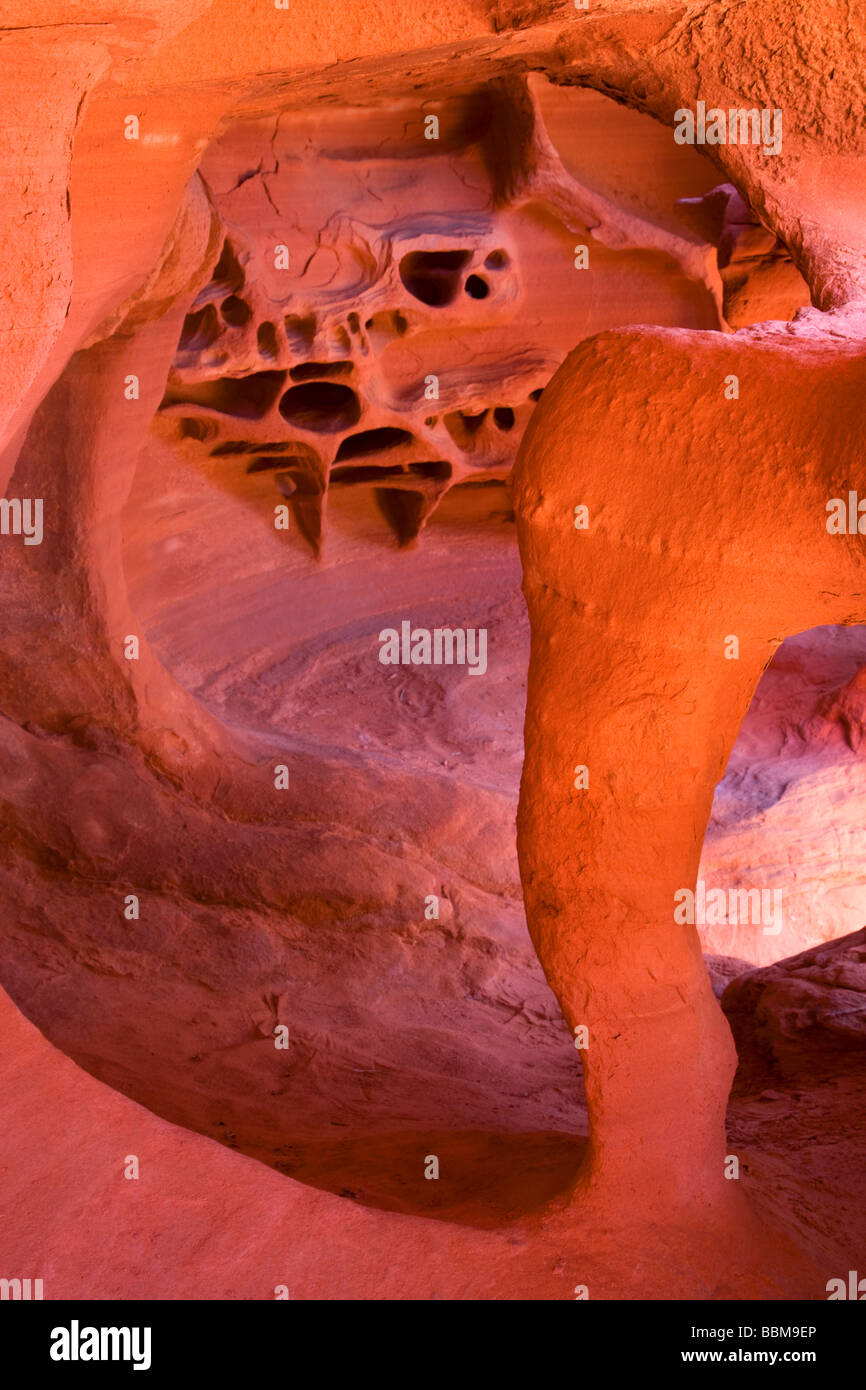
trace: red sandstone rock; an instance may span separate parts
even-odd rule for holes
[[[723,1007],[734,1032],[743,1073],[748,1077],[759,1071],[765,1076],[768,1068],[785,1080],[805,1075],[813,1085],[816,1077],[855,1071],[862,1077],[866,1045],[866,929],[846,936],[759,970],[750,972],[731,982],[723,997]]]
[[[795,1019],[835,1018],[818,961],[795,986],[748,975],[728,986],[742,1038],[764,1029],[801,1092],[764,1086],[775,1121],[756,1118],[753,1097],[725,1107],[736,1058],[699,949],[714,979],[840,932],[857,906],[857,814],[838,805],[859,783],[862,651],[825,633],[778,651],[786,635],[864,621],[859,537],[827,534],[825,502],[856,484],[863,369],[863,130],[856,111],[864,27],[781,0],[674,16],[661,2],[475,6],[376,8],[313,3],[287,17],[261,3],[76,3],[64,12],[14,3],[2,30],[4,300],[10,325],[0,400],[9,496],[44,500],[43,544],[2,536],[3,982],[34,1026],[3,1002],[5,1256],[51,1280],[52,1296],[185,1296],[246,1297],[269,1297],[279,1281],[303,1297],[569,1297],[585,1281],[594,1297],[819,1297],[862,1222],[853,1177],[861,1150],[839,1116],[862,1105],[848,1050],[832,1045],[833,1098],[793,1058]],[[490,677],[382,666],[376,635],[405,620],[487,629]],[[670,128],[680,106],[739,104],[749,91],[785,109],[784,150],[677,147]],[[704,873],[708,888],[785,887],[787,916],[780,935],[676,921],[673,902]],[[834,1174],[796,1225],[773,1154],[812,1124],[830,1132]],[[519,597],[521,560],[532,631],[517,875],[513,833],[528,630]],[[76,1223],[89,1196],[110,1233],[98,1266]],[[154,1181],[123,1184],[114,1156],[142,1149]],[[749,1153],[742,1189],[722,1176],[731,1141]],[[441,1188],[417,1172],[428,1149],[444,1155]],[[270,1041],[283,1021],[293,1037],[287,1058]],[[294,512],[288,534],[272,525],[284,499]],[[812,850],[829,819],[837,843]]]

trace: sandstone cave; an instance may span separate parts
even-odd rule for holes
[[[42,500],[44,535],[31,546],[4,523],[2,689],[3,1266],[43,1271],[55,1298],[160,1299],[214,1298],[389,1299],[574,1299],[825,1300],[829,1281],[861,1265],[866,959],[866,595],[861,536],[828,530],[827,502],[863,487],[858,412],[865,382],[863,23],[825,24],[788,0],[753,7],[649,0],[405,7],[388,28],[359,0],[332,26],[318,0],[292,19],[244,0],[77,2],[71,29],[37,0],[21,0],[1,37],[8,337],[0,386],[5,497]],[[782,110],[783,146],[677,144],[674,113],[701,100]],[[381,632],[485,632],[485,667],[383,662]],[[139,1155],[147,1184],[120,1181],[125,1155]],[[101,1211],[98,1249],[80,1220],[83,1204]]]

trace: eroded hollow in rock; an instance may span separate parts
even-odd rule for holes
[[[462,278],[462,271],[472,258],[472,251],[456,250],[414,251],[404,256],[400,263],[400,276],[404,285],[412,296],[428,306],[439,307],[451,304],[457,295]]]
[[[257,327],[257,343],[260,354],[264,357],[277,358],[279,351],[276,329],[273,323],[265,321]]]
[[[376,454],[391,450],[412,442],[412,436],[408,431],[393,427],[382,427],[347,436],[342,440],[335,456],[335,464],[345,460],[372,454]]]
[[[352,361],[320,362],[308,361],[299,363],[290,368],[289,375],[294,382],[301,382],[318,379],[341,377],[351,373],[353,368]]]
[[[185,386],[182,399],[184,404],[201,407],[207,410],[238,419],[259,419],[266,415],[276,401],[284,380],[284,372],[263,371],[242,377],[226,377]],[[174,404],[177,399],[169,389],[165,404]]]
[[[242,327],[247,324],[252,316],[252,312],[249,305],[239,296],[233,295],[225,299],[220,305],[220,313],[225,322],[234,327]]]
[[[259,159],[266,126],[256,119],[240,123],[217,142],[205,161],[226,193],[217,200],[232,229],[211,279],[195,298],[170,376],[165,411],[189,421],[199,400],[212,407],[224,389],[228,406],[244,387],[215,385],[219,379],[254,378],[277,366],[289,374],[277,413],[270,409],[249,452],[271,458],[282,427],[289,448],[299,435],[321,438],[320,469],[345,488],[370,481],[366,473],[342,470],[362,449],[366,467],[393,468],[387,457],[400,440],[408,466],[439,458],[451,467],[447,479],[426,478],[417,498],[379,509],[390,535],[400,546],[422,534],[448,490],[472,478],[506,481],[532,411],[593,301],[580,274],[564,275],[564,246],[591,200],[609,179],[608,227],[592,238],[593,285],[605,284],[605,307],[591,310],[584,332],[634,321],[719,329],[719,284],[697,248],[708,227],[724,246],[718,266],[738,265],[730,299],[741,316],[751,284],[770,288],[782,254],[774,240],[755,258],[755,225],[729,185],[721,192],[706,161],[693,151],[672,157],[664,130],[654,135],[630,113],[611,115],[610,103],[589,93],[565,92],[532,77],[520,98],[484,89],[455,100],[448,166],[394,145],[398,116],[410,120],[409,102],[378,121],[388,155],[371,156],[365,190],[355,187],[360,145],[346,127],[351,117],[336,110],[316,139],[327,152],[315,175],[292,159],[291,139],[309,140],[303,114],[285,112],[284,173],[267,177],[267,206],[292,209],[298,244],[287,250],[304,273],[270,275],[272,249],[261,224]],[[623,123],[623,149],[649,142],[659,175],[655,184],[641,180],[637,204],[647,232],[625,252],[607,248],[633,236],[635,206],[616,203],[634,167],[601,168],[591,146],[574,141],[574,123]],[[507,126],[510,101],[528,102],[540,147],[556,131],[555,178],[548,169],[534,202],[504,196],[540,157],[494,138],[494,107]],[[407,157],[426,172],[428,190],[418,207],[390,187],[390,165],[405,171]],[[345,208],[340,234],[328,231],[307,266],[324,203]],[[315,552],[323,556],[332,511],[323,486],[315,527]],[[235,450],[234,434],[227,419],[224,442],[207,429],[214,456]],[[377,210],[389,197],[394,203],[384,224]],[[229,305],[229,323],[214,318],[216,307]],[[778,291],[786,304],[791,292],[790,275]],[[220,486],[242,486],[226,472]],[[225,330],[212,341],[213,324],[222,321]],[[191,439],[190,426],[173,426]]]
[[[242,288],[244,281],[244,273],[234,247],[230,238],[226,237],[221,250],[219,258],[213,272],[212,285],[215,292],[228,295]]]
[[[195,351],[211,346],[221,334],[221,328],[216,309],[213,304],[208,304],[198,311],[186,316],[180,341],[180,347]]]
[[[279,410],[285,420],[301,429],[333,434],[354,425],[360,417],[360,406],[356,395],[348,386],[327,381],[312,381],[290,388],[280,401]]]
[[[465,292],[474,299],[485,299],[490,292],[490,288],[486,280],[476,274],[467,277],[465,284]]]

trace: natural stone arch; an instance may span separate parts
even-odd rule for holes
[[[642,722],[645,744],[637,751],[658,753],[669,736],[677,740],[682,762],[662,790],[688,797],[690,822],[675,815],[673,809],[665,804],[658,808],[663,813],[639,846],[643,862],[651,860],[647,850],[654,845],[666,852],[671,843],[678,855],[662,872],[647,862],[648,879],[652,889],[652,923],[656,936],[634,932],[617,904],[617,892],[610,892],[609,881],[601,880],[589,906],[607,910],[607,924],[624,922],[632,950],[638,952],[639,969],[635,970],[633,956],[613,940],[592,942],[594,978],[584,977],[580,946],[548,930],[542,916],[535,921],[539,949],[571,1021],[583,1012],[580,995],[589,984],[600,995],[600,1007],[591,999],[603,1051],[595,1057],[588,1057],[596,1116],[596,1174],[625,1209],[633,1201],[639,1171],[623,1137],[637,1119],[636,1145],[652,1175],[651,1185],[662,1200],[716,1195],[717,1181],[714,1175],[726,1074],[733,1059],[724,1033],[701,985],[693,944],[686,934],[668,938],[661,930],[665,902],[672,886],[685,886],[677,882],[679,868],[690,864],[694,853],[694,830],[699,825],[713,764],[723,757],[727,734],[727,704],[732,686],[740,713],[762,663],[787,624],[796,620],[783,604],[777,613],[771,602],[768,615],[774,618],[768,637],[763,612],[747,613],[742,670],[727,682],[707,662],[694,668],[683,655],[689,634],[675,621],[670,634],[669,667],[692,683],[686,687],[694,695],[695,709],[688,709],[676,683],[669,695],[664,678],[650,692],[664,710],[670,704],[662,731],[650,700],[645,701]],[[196,711],[188,706],[179,710],[175,692],[154,665],[142,668],[143,682],[127,680],[132,673],[121,666],[117,641],[121,632],[100,607],[103,597],[91,566],[94,537],[90,528],[96,513],[88,513],[89,496],[83,496],[73,507],[80,526],[64,559],[70,561],[64,576],[66,612],[76,617],[75,637],[82,637],[76,651],[75,681],[66,692],[71,698],[97,696],[97,717],[88,709],[81,722],[67,721],[67,710],[61,709],[61,720],[55,720],[51,695],[47,704],[30,698],[51,690],[50,658],[29,668],[25,642],[18,647],[8,714],[10,715],[10,745],[14,744],[9,765],[17,773],[26,762],[34,774],[29,790],[34,821],[41,828],[49,826],[46,841],[66,852],[87,875],[95,871],[93,882],[106,883],[117,866],[106,868],[97,836],[89,842],[86,834],[70,846],[65,823],[69,807],[58,807],[56,768],[63,764],[72,784],[83,766],[99,776],[98,761],[107,754],[119,814],[135,802],[134,794],[151,798],[158,805],[166,785],[159,779],[168,772],[172,787],[180,783],[192,794],[176,821],[166,821],[167,830],[159,852],[164,852],[175,831],[190,831],[191,819],[184,819],[184,813],[198,816],[189,837],[189,855],[202,843],[224,812],[230,817],[236,812],[239,821],[232,827],[240,838],[234,842],[237,853],[241,839],[249,847],[251,872],[262,872],[272,902],[284,906],[271,864],[273,840],[262,834],[254,848],[255,832],[249,825],[274,817],[270,798],[261,794],[260,769],[254,769],[235,750],[223,750],[212,728],[204,729],[199,742]],[[556,50],[566,80],[583,80],[617,94],[669,121],[675,105],[707,88],[698,86],[689,61],[693,55],[688,21],[695,16],[690,12],[672,25],[669,8],[639,6],[641,25],[648,14],[651,42],[639,64],[629,56],[637,46],[635,29],[626,30],[626,23],[635,16],[619,7],[603,4],[585,33],[560,31],[544,41],[545,52]],[[756,206],[764,208],[769,222],[783,233],[810,275],[820,303],[829,304],[845,300],[857,287],[857,240],[817,232],[817,219],[805,217],[778,191],[771,197],[761,187],[761,179],[727,155],[720,161],[751,195]],[[649,384],[674,389],[676,408],[661,414],[651,435],[645,435],[640,425],[646,396],[640,393],[631,421],[617,434],[617,452],[624,441],[636,450],[634,457],[645,458],[647,449],[663,462],[668,447],[662,426],[694,429],[691,418],[695,382],[677,349],[667,354],[666,339],[652,333],[638,333],[628,340],[637,350],[630,362],[638,381],[647,384],[642,372],[654,368]],[[45,402],[45,412],[29,444],[39,448],[38,467],[46,477],[51,467],[52,428],[73,419],[80,439],[87,435],[88,391],[98,381],[100,390],[121,383],[123,344],[95,344],[71,367],[68,379],[60,384],[57,397]],[[711,1090],[708,1101],[697,1112],[696,1124],[687,1114],[676,1094],[679,1056],[658,1030],[642,1021],[659,1001],[663,1009],[670,998],[685,998],[683,1005],[674,1004],[683,1021],[680,1042],[698,1059],[685,1093],[694,1096],[703,1080]],[[665,1070],[665,1112],[673,1133],[683,1140],[684,1183],[670,1169],[670,1145],[658,1118],[647,1114],[639,1084],[643,1066],[631,1065],[645,1042]],[[531,602],[537,605],[537,626],[542,640],[548,640],[555,656],[557,646],[570,632],[573,616],[570,610],[560,622],[552,621],[538,595],[533,568],[539,563],[550,584],[552,575],[555,588],[562,577],[555,568],[561,557],[559,547],[552,545],[549,557],[530,554],[527,561],[527,586]],[[843,619],[860,614],[859,597],[840,609],[827,595],[837,590],[835,565],[828,562],[818,590],[818,580],[809,568],[810,602],[796,616],[798,626]],[[616,693],[617,674],[611,675],[615,660],[602,661],[583,631],[575,628],[573,649],[586,655],[587,666],[595,662],[602,693]],[[530,848],[529,893],[544,905],[548,889],[539,879],[548,872],[548,847],[542,841]],[[641,558],[649,557],[647,568],[662,571],[671,553],[655,540],[670,544],[662,526],[649,536],[645,535]],[[101,284],[102,297],[94,293],[78,323],[91,327],[115,311],[109,288]],[[629,1010],[636,1021],[625,1042],[629,1057],[624,1068],[618,1068],[611,1021]],[[191,150],[197,145],[198,129],[186,132],[176,160],[170,164],[175,189],[183,188]],[[644,597],[644,585],[636,581],[626,565],[615,570],[613,591],[630,603]],[[609,388],[620,369],[614,361],[600,367],[597,383],[602,397],[614,409],[624,393]],[[726,538],[734,548],[752,534],[750,520],[733,507],[724,524],[731,524]],[[654,653],[654,634],[650,628],[634,642],[633,668],[642,671],[645,658],[649,667]],[[737,372],[748,355],[746,338],[723,350],[730,356],[717,364]],[[665,615],[663,605],[682,578],[674,564],[664,577],[655,612]],[[840,349],[837,338],[823,359],[822,329],[816,319],[813,346],[827,367],[848,349]],[[143,866],[154,846],[123,846],[123,866]],[[530,537],[548,523],[533,513],[537,499],[530,497],[536,480],[531,476],[525,526]],[[364,826],[364,809],[358,787],[343,787],[352,818]],[[551,751],[543,741],[543,731],[534,745],[527,774],[530,781]],[[556,864],[552,865],[551,886],[557,891],[564,887],[566,908],[570,907],[568,863],[564,872]],[[797,401],[803,411],[807,438],[820,418],[824,402],[811,400],[812,413],[806,413],[806,402]],[[573,762],[593,761],[576,754],[563,738],[565,787],[570,785]],[[539,786],[539,812],[549,813],[548,793],[560,772],[552,767],[550,780]],[[562,522],[574,542],[570,526],[573,505],[582,500],[569,495],[564,486]],[[700,43],[699,77],[711,76],[712,46]],[[570,696],[570,687],[562,683],[554,666],[550,685],[542,694],[550,702],[558,691]],[[489,60],[495,41],[486,37],[475,46],[474,58],[480,63]],[[644,481],[642,496],[649,512],[663,488],[647,496],[647,486],[657,487],[661,474]],[[92,455],[85,489],[99,485],[99,450]],[[210,820],[194,799],[213,793],[218,814]],[[64,460],[63,480],[76,487],[74,460],[71,455]],[[711,598],[716,594],[713,582],[702,572],[694,583]],[[820,428],[831,432],[840,427],[840,415],[829,410]],[[634,821],[643,833],[653,808],[652,798]],[[172,49],[160,57],[163,81],[172,72]],[[569,448],[555,444],[550,466],[563,463]],[[179,742],[172,735],[164,737],[170,715],[183,731]],[[126,94],[107,102],[114,117],[127,105]],[[751,367],[773,346],[755,334],[754,346],[760,350]],[[539,420],[536,444],[545,444],[548,411]],[[218,96],[207,109],[200,128],[206,128],[216,119],[212,106],[220,105]],[[632,737],[634,719],[627,710],[618,727]],[[792,397],[798,396],[802,374],[795,373],[787,383]],[[187,881],[196,885],[195,868],[188,859],[181,866]],[[702,339],[687,339],[701,364],[705,346]],[[610,722],[610,699],[599,704],[600,723]],[[43,598],[50,598],[50,577],[46,569],[40,576]],[[610,486],[610,458],[597,461],[606,471],[596,476]],[[332,790],[324,778],[316,788],[322,805]],[[610,422],[599,418],[597,439],[609,438]],[[570,583],[562,585],[565,609],[574,608]],[[774,13],[783,23],[791,17],[791,6],[777,6]],[[598,45],[600,27],[611,27],[608,48]],[[731,462],[731,478],[742,484],[741,461]],[[675,497],[683,475],[665,474]],[[22,455],[22,477],[32,477],[30,455]],[[774,506],[763,496],[766,516],[775,526]],[[560,423],[564,431],[574,430],[569,408]],[[87,158],[92,159],[99,142],[83,142]],[[611,600],[605,589],[595,599],[600,609]],[[621,839],[625,828],[614,819],[607,823]],[[845,332],[844,320],[833,321],[829,333]],[[210,887],[225,891],[228,875],[221,876]],[[49,756],[61,742],[66,744],[53,766]],[[616,813],[616,789],[608,789],[609,807]],[[692,762],[701,772],[700,786],[693,785]],[[534,820],[523,831],[528,844],[537,823]],[[123,286],[135,280],[137,271],[128,267]],[[169,343],[168,329],[158,351],[165,357]],[[588,401],[584,405],[586,422],[592,425],[593,415]],[[80,810],[84,800],[79,789],[72,811]],[[790,568],[778,580],[784,590],[790,579]],[[580,352],[592,356],[598,345],[584,345]],[[760,421],[756,409],[746,417],[756,427]],[[853,159],[859,151],[852,140],[846,152]],[[645,344],[655,345],[655,356],[645,357]],[[660,965],[664,977],[658,985],[652,978]],[[763,563],[751,570],[763,582]],[[831,482],[827,496],[835,495],[840,485]],[[588,457],[596,447],[591,435],[587,446]],[[700,710],[706,729],[694,723]],[[638,912],[646,912],[643,903],[630,903]],[[567,384],[572,368],[566,368],[561,378]],[[611,631],[624,616],[610,618]],[[554,824],[562,822],[561,808],[554,814]],[[682,555],[691,553],[681,536]],[[724,351],[713,343],[709,355]],[[713,377],[709,358],[704,363],[707,373]],[[722,723],[720,728],[712,722],[718,712]],[[807,396],[812,378],[804,377]],[[604,648],[610,659],[618,649]],[[584,893],[584,883],[578,882],[577,893]],[[707,749],[701,743],[705,731],[708,739]],[[542,760],[536,765],[531,760],[539,753]],[[590,790],[595,790],[598,778],[592,778]],[[182,293],[174,309],[180,312]],[[60,354],[52,370],[62,365]],[[260,79],[251,79],[258,92]],[[860,347],[851,349],[852,361]],[[147,268],[138,266],[142,279]],[[802,163],[806,175],[812,166]],[[554,404],[551,420],[558,418]],[[666,376],[673,371],[673,386]],[[686,339],[671,340],[685,346]],[[787,421],[792,413],[785,404]],[[614,1064],[605,1072],[606,1060]],[[717,619],[727,615],[716,610]],[[795,50],[784,48],[787,57]],[[455,840],[464,827],[457,827]],[[593,499],[587,498],[592,513]],[[846,391],[839,398],[847,402]]]

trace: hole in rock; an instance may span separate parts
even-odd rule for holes
[[[215,307],[209,304],[197,312],[191,313],[185,318],[180,339],[180,348],[192,351],[200,351],[212,345],[219,337],[222,330]]]
[[[295,464],[302,467],[309,462],[307,456],[296,454],[282,454],[278,457],[258,456],[249,463],[246,470],[247,475],[279,468],[286,469],[290,465]],[[266,447],[275,453],[279,448],[288,449],[288,445],[275,446],[271,445]]]
[[[529,399],[537,402],[542,396],[544,391],[544,387],[539,387],[530,392]]]
[[[380,481],[386,477],[422,478],[432,481],[443,481],[451,476],[451,465],[443,460],[434,462],[414,462],[408,465],[342,465],[332,468],[330,476],[331,484],[363,483]]]
[[[768,1150],[789,1176],[807,1165],[811,1193],[845,1168],[853,1123],[862,1128],[866,944],[866,907],[864,805],[866,781],[866,625],[816,627],[785,638],[761,676],[714,795],[696,882],[680,890],[691,910],[715,994],[719,998],[737,1048],[738,1068],[728,1107],[727,1130],[731,1153],[749,1148],[758,1172]],[[811,1198],[796,1199],[776,1185],[774,1199],[802,1214]]]
[[[481,300],[485,298],[489,295],[489,287],[486,281],[475,273],[466,278],[465,291],[472,299]]]
[[[507,485],[503,479],[487,477],[481,478],[468,477],[460,480],[456,487],[463,489],[498,488],[503,488],[507,489]]]
[[[420,476],[432,480],[441,481],[449,478],[453,472],[451,464],[443,460],[429,462],[414,462],[409,464],[408,470],[411,475]]]
[[[365,322],[365,330],[368,336],[371,347],[377,353],[385,350],[392,341],[404,337],[409,330],[409,322],[405,315],[398,311],[390,311],[386,310],[371,316]]]
[[[296,528],[318,556],[323,538],[324,516],[323,504],[324,500],[322,478],[302,467],[275,474],[275,481],[280,492],[290,503]]]
[[[213,437],[216,432],[216,426],[214,422],[193,417],[183,417],[178,422],[178,432],[181,439],[189,438],[204,441]]]
[[[485,419],[488,413],[487,408],[474,415],[463,412],[459,412],[459,419],[466,433],[470,434],[474,434],[479,430]]]
[[[284,325],[289,343],[298,352],[308,350],[312,346],[317,330],[317,319],[314,313],[304,315],[293,314],[285,316]]]
[[[285,394],[280,403],[280,412],[284,419],[299,428],[322,433],[334,433],[352,426],[360,419],[360,405],[355,392],[345,385],[333,382],[314,381],[292,387]]]
[[[242,419],[258,419],[264,416],[273,406],[284,383],[285,373],[278,371],[267,371],[240,377],[224,377],[200,383],[192,383],[170,388],[164,404],[187,403]]]
[[[423,517],[424,510],[427,500],[425,494],[401,489],[385,488],[377,488],[375,492],[376,501],[383,516],[395,534],[401,546],[407,544],[417,536]]]
[[[284,451],[292,447],[288,442],[263,443],[262,442],[243,441],[228,441],[221,444],[211,451],[211,457],[248,453],[258,453],[263,451],[274,452]]]
[[[720,781],[716,786],[699,869],[703,892],[695,901],[696,926],[705,952],[767,966],[859,929],[866,920],[866,887],[861,866],[866,859],[866,837],[856,805],[866,790],[866,625],[817,627],[784,639],[761,677]],[[792,869],[784,846],[795,824],[804,852]],[[840,857],[838,847],[840,834],[850,848]],[[846,788],[846,802],[837,801],[839,787]]]
[[[243,287],[244,281],[244,272],[230,240],[226,238],[224,242],[218,262],[214,270],[210,288],[215,288],[224,292],[228,291],[234,292]]]
[[[515,417],[513,409],[506,407],[496,407],[493,413],[494,422],[499,429],[505,432],[509,431],[513,428],[515,421]]]
[[[260,355],[276,359],[279,351],[275,325],[269,321],[265,321],[258,326],[257,333],[257,344]]]
[[[380,481],[387,476],[409,476],[400,465],[381,466],[371,465],[344,465],[332,468],[330,475],[330,482],[332,486],[373,482]]]
[[[324,485],[318,474],[312,470],[306,457],[298,456],[297,465],[276,475],[276,481],[281,491],[287,496],[297,496],[305,498],[317,498],[320,503]],[[279,461],[283,467],[292,460],[284,459]]]
[[[461,273],[471,258],[472,252],[467,250],[443,250],[439,251],[417,251],[409,253],[401,259],[399,270],[400,277],[408,292],[427,306],[441,307],[452,303],[459,288]]]
[[[471,451],[476,448],[475,437],[481,429],[490,412],[489,407],[475,414],[459,411],[445,416],[444,422],[448,432],[457,445]]]
[[[333,362],[307,362],[299,364],[291,368],[289,374],[293,381],[302,382],[318,378],[326,378],[335,377],[351,373],[354,365],[349,361],[344,360]]]
[[[507,254],[504,250],[498,249],[488,254],[484,262],[485,267],[489,269],[500,269],[505,267],[508,263],[508,258]]]
[[[389,450],[413,442],[411,433],[403,429],[392,427],[380,427],[349,436],[341,442],[336,455],[335,462]]]
[[[231,296],[222,302],[220,311],[225,322],[234,327],[242,327],[248,323],[252,315],[250,307],[244,300],[237,296]]]

